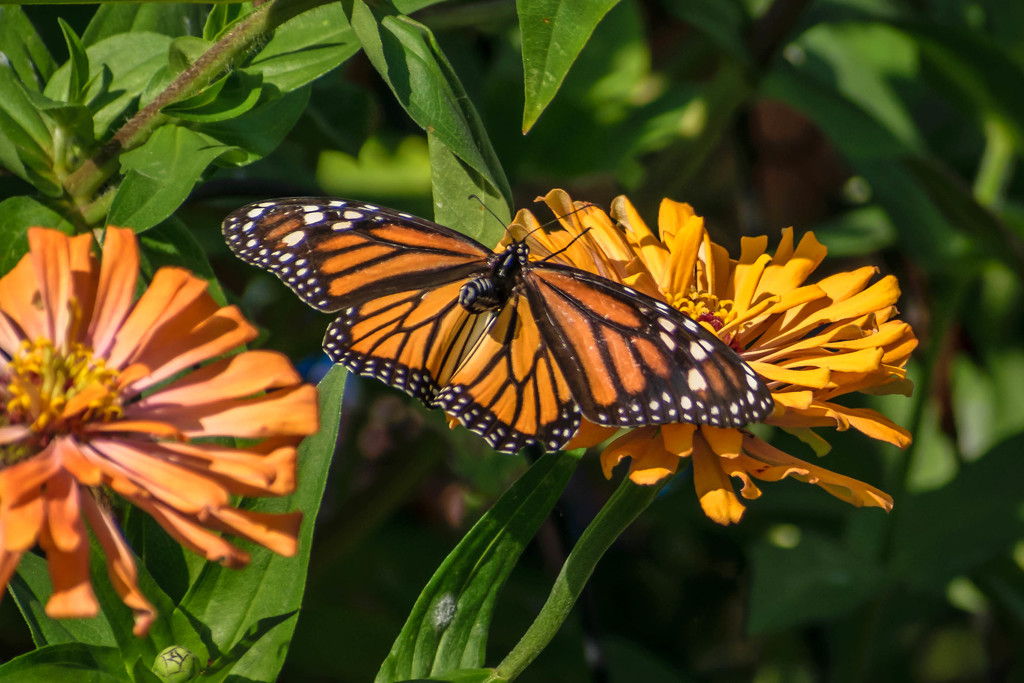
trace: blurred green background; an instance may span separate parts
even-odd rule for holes
[[[853,509],[816,488],[788,481],[765,485],[739,525],[723,529],[702,516],[690,481],[681,476],[607,554],[569,623],[521,681],[908,681],[1024,681],[1024,301],[1024,175],[1018,172],[1024,134],[1024,4],[1018,0],[862,0],[858,1],[678,0],[617,3],[599,24],[553,101],[527,136],[521,133],[524,81],[515,3],[482,0],[433,5],[411,15],[432,30],[483,120],[520,209],[554,186],[606,207],[614,196],[626,192],[653,226],[661,197],[690,202],[706,218],[713,238],[737,252],[740,236],[767,233],[774,245],[783,226],[813,231],[831,252],[819,275],[869,264],[899,277],[903,292],[900,309],[923,343],[910,366],[916,396],[860,399],[913,431],[915,444],[905,452],[854,433],[823,433],[834,447],[820,465],[878,486],[895,496],[894,513]],[[368,681],[375,674],[424,583],[469,526],[526,467],[525,460],[489,453],[483,443],[379,384],[350,378],[342,430],[316,532],[309,588],[282,681]],[[232,259],[216,228],[225,214],[248,201],[294,194],[326,194],[374,201],[429,217],[433,210],[428,143],[361,52],[312,84],[308,107],[279,148],[251,166],[210,172],[178,213],[209,254],[223,287],[264,330],[262,342],[313,368],[327,319],[300,305],[276,279]],[[500,598],[489,644],[492,664],[509,650],[536,614],[570,543],[614,490],[591,455],[579,469],[556,513],[523,557]],[[32,647],[10,599],[0,609],[0,646],[4,659]],[[50,6],[26,9],[59,63],[68,55]],[[95,7],[60,7],[59,15],[82,33]],[[798,440],[776,432],[770,441],[798,458],[815,458]],[[17,181],[0,178],[0,195],[18,194]],[[194,27],[208,10],[196,5]]]

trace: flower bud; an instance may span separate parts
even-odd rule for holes
[[[163,681],[170,683],[183,683],[195,679],[199,673],[199,663],[196,657],[187,649],[181,646],[171,646],[159,653],[155,659],[152,671]]]

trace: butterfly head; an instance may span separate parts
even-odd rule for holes
[[[517,278],[529,262],[529,249],[525,243],[520,242],[509,245],[501,252],[495,254],[488,259],[489,271],[468,281],[460,288],[459,303],[466,310],[472,313],[479,313],[500,308],[508,301],[516,285]]]

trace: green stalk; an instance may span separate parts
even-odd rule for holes
[[[123,125],[108,142],[65,179],[64,188],[82,212],[93,203],[95,195],[106,182],[117,172],[119,155],[142,144],[164,120],[160,110],[168,105],[196,94],[233,66],[234,62],[262,38],[284,22],[300,13],[322,4],[327,4],[328,0],[274,0],[259,7],[233,27],[150,102]]]
[[[637,485],[626,478],[584,532],[567,558],[544,605],[533,623],[519,642],[496,669],[502,680],[513,680],[526,669],[551,641],[570,612],[599,560],[610,546],[644,509],[648,507],[669,479],[651,486]]]
[[[1012,176],[1015,152],[1015,143],[1012,135],[1003,122],[994,116],[988,116],[984,123],[986,145],[979,166],[973,189],[974,196],[979,203],[989,208],[998,207],[1002,200],[1006,186]]]
[[[921,378],[914,388],[914,402],[907,428],[914,439],[899,462],[891,479],[894,483],[888,488],[894,500],[901,501],[907,497],[910,473],[915,470],[915,462],[919,456],[920,440],[928,405],[932,398],[936,369],[941,362],[943,354],[948,352],[947,341],[962,309],[964,300],[972,284],[976,281],[977,272],[962,273],[962,278],[952,280],[948,289],[937,298],[947,303],[935,310],[928,336],[930,343],[923,354]],[[869,680],[871,667],[886,609],[891,604],[894,588],[890,585],[869,600],[861,614],[859,630],[855,646],[856,654],[849,660],[854,663],[842,672],[838,680],[853,683]],[[897,521],[905,508],[897,502],[887,519],[878,557],[879,566],[889,566],[896,549],[895,545]]]

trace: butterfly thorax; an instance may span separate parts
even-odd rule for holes
[[[528,263],[529,249],[525,243],[512,243],[502,252],[495,254],[488,259],[489,271],[468,281],[460,288],[459,303],[463,308],[472,313],[480,313],[502,307],[513,293],[519,275]]]

